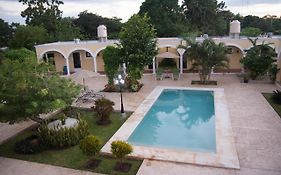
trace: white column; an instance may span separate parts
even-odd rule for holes
[[[94,67],[94,72],[98,73],[97,72],[97,64],[96,57],[93,57]]]
[[[156,74],[156,65],[155,60],[156,58],[154,56],[153,61],[153,74]]]
[[[240,63],[241,65],[241,73],[245,73],[245,71],[244,64]],[[243,52],[243,56],[242,59],[246,56],[246,52]]]
[[[66,59],[67,73],[68,77],[70,75],[70,71],[69,60],[68,58],[64,58]]]
[[[183,74],[183,56],[186,50],[182,48],[178,48],[177,50],[180,55],[180,74]]]
[[[183,55],[180,55],[180,74],[183,74]]]

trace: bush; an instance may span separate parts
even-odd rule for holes
[[[113,141],[111,144],[111,151],[112,153],[116,158],[120,159],[121,164],[125,156],[133,152],[133,149],[131,145],[123,141]]]
[[[42,124],[38,129],[37,134],[38,138],[42,141],[42,143],[49,146],[53,148],[63,148],[76,145],[80,142],[79,141],[89,134],[88,124],[83,120],[79,119],[79,121],[78,126],[69,128],[50,129],[47,127],[47,123]]]
[[[274,83],[276,80],[276,76],[280,70],[280,68],[278,68],[276,64],[273,64],[269,70],[269,74],[270,80]]]
[[[113,108],[114,102],[113,102],[108,99],[105,98],[101,98],[95,101],[95,106],[91,108],[96,112],[99,119],[96,124],[105,125],[110,123],[110,116],[114,109]]]
[[[79,146],[83,153],[88,156],[95,156],[99,151],[101,144],[101,142],[99,138],[95,136],[91,135],[88,136],[84,138],[84,139],[80,141],[80,145]]]
[[[41,152],[45,149],[45,147],[40,141],[36,135],[32,135],[28,137],[15,143],[15,147],[14,149],[16,153],[23,154],[33,154]]]
[[[278,104],[281,104],[281,92],[279,90],[275,90],[274,92],[273,90],[273,94],[272,97],[271,97],[274,102]]]

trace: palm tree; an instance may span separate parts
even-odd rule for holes
[[[201,43],[192,41],[188,39],[186,41],[189,45],[190,46],[186,47],[187,51],[185,55],[193,64],[191,68],[199,71],[200,82],[201,80],[203,84],[207,83],[205,82],[210,80],[210,78],[211,72],[213,68],[223,68],[228,67],[228,60],[226,55],[228,51],[227,50],[223,43],[216,44],[212,39],[206,39]]]

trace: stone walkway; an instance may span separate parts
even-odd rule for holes
[[[84,171],[77,170],[66,168],[37,163],[19,160],[7,158],[0,157],[0,174],[3,175],[101,175],[101,174]]]
[[[176,174],[195,175],[199,174],[218,175],[222,174],[239,175],[281,175],[281,120],[277,114],[266,101],[260,92],[271,92],[278,87],[272,84],[261,84],[251,83],[247,84],[241,83],[235,75],[213,75],[212,79],[217,80],[219,85],[214,87],[224,88],[231,120],[232,124],[232,128],[235,136],[235,142],[241,168],[241,170],[233,170],[174,163],[145,160],[141,166],[138,173],[140,175],[154,175],[159,174],[163,175]],[[157,82],[154,77],[150,75],[144,76],[142,80],[144,84],[143,88],[137,93],[124,93],[124,102],[125,110],[134,111],[137,107],[154,88],[158,85],[165,86],[174,86],[195,87],[190,85],[191,79],[198,79],[197,75],[188,74],[181,77],[180,81],[174,81],[170,79],[165,79]],[[29,169],[37,168],[37,172],[46,173],[53,171],[47,168],[45,169],[39,166],[34,166],[34,163],[23,163],[17,168],[18,161],[25,162],[18,160],[0,158],[0,174],[7,174],[15,175]],[[98,91],[103,89],[106,82],[106,77],[100,76],[99,77],[87,78],[86,83],[90,89]],[[120,109],[120,93],[105,93],[106,97],[114,101],[116,110]],[[0,125],[0,140],[7,135],[11,135],[16,132],[14,130],[2,129],[2,125]],[[63,168],[56,169],[58,174],[63,174]],[[89,107],[94,104],[88,104]],[[40,165],[48,167],[49,165]],[[5,160],[9,160],[7,164]],[[77,174],[82,173],[78,171]]]

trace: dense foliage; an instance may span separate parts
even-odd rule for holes
[[[245,69],[250,72],[250,76],[252,79],[256,79],[258,77],[263,75],[270,69],[272,65],[276,60],[272,59],[277,56],[275,49],[274,49],[267,44],[261,43],[263,44],[258,45],[256,44],[258,39],[253,40],[249,39],[252,42],[253,46],[253,47],[248,50],[245,57],[242,60],[241,58],[241,63],[243,64]]]
[[[57,24],[62,15],[62,11],[60,9],[59,11],[59,6],[63,4],[63,1],[59,0],[18,0],[24,5],[28,7],[21,13],[22,17],[26,18],[26,24],[37,26],[42,26],[50,33],[54,33],[57,29]]]
[[[213,40],[209,39],[206,39],[201,43],[196,42],[196,43],[188,41],[190,45],[190,49],[189,47],[186,55],[188,60],[189,58],[192,63],[193,61],[193,69],[195,69],[199,71],[200,81],[204,82],[210,79],[210,77],[212,69],[216,68],[220,68],[227,67],[228,63],[228,60],[226,56],[227,52],[228,52],[226,47],[225,47],[223,43],[216,44]]]
[[[154,27],[150,24],[150,20],[148,16],[144,15],[144,17],[137,15],[133,15],[123,26],[120,33],[120,42],[122,46],[121,52],[123,61],[127,66],[127,72],[130,84],[129,87],[137,85],[138,87],[139,83],[138,80],[140,80],[142,76],[142,73],[146,65],[152,64],[153,58],[157,53],[156,46],[156,41],[155,39],[156,35]]]
[[[2,19],[0,17],[0,47],[3,47],[8,45],[8,41],[12,38],[12,30],[9,24]]]
[[[111,100],[104,98],[100,98],[102,99],[99,99],[95,101],[95,106],[91,108],[96,112],[99,119],[97,123],[103,125],[107,124],[111,122],[110,120],[110,116],[114,109],[113,108],[114,102],[110,101]]]
[[[87,11],[84,11],[79,14],[77,19],[74,20],[76,26],[80,28],[87,39],[97,39],[97,26],[102,25],[100,24],[106,25],[107,29],[109,35],[108,38],[118,38],[118,33],[120,32],[122,24],[120,21],[122,20],[118,18],[105,18],[95,14],[91,13]]]
[[[46,36],[48,35],[46,29],[40,26],[25,26],[21,25],[16,28],[14,36],[12,39],[10,44],[11,48],[15,48],[16,49],[24,47],[28,49],[32,50],[36,44],[41,44],[47,41],[48,37]]]
[[[250,27],[245,28],[243,29],[241,34],[245,36],[252,37],[256,37],[260,35],[262,33],[260,29],[258,28]]]
[[[125,156],[133,152],[133,149],[131,145],[123,141],[119,141],[119,140],[117,141],[113,141],[111,144],[111,151],[114,156],[119,159],[120,159],[121,164],[122,163]]]
[[[5,121],[14,122],[36,117],[42,113],[46,113],[58,108],[71,104],[74,97],[75,97],[79,94],[81,87],[76,85],[70,80],[58,77],[60,76],[55,73],[53,66],[43,63],[38,64],[35,56],[29,56],[28,53],[26,58],[19,57],[21,52],[22,53],[28,52],[23,49],[20,50],[12,50],[8,52],[9,58],[5,58],[0,66],[0,121]]]
[[[101,142],[99,138],[93,135],[88,135],[90,136],[86,136],[84,139],[83,138],[80,142],[79,146],[83,153],[88,156],[96,156],[99,151],[101,144]]]
[[[77,145],[81,139],[85,138],[89,133],[88,125],[86,121],[79,119],[79,121],[78,126],[67,128],[68,127],[63,128],[59,127],[50,129],[48,128],[47,123],[42,124],[38,129],[37,133],[36,134],[42,143],[52,148],[65,148],[71,146]]]
[[[147,0],[142,3],[142,4],[140,8],[139,14],[143,16],[146,14],[150,17],[151,21],[151,22],[155,27],[157,32],[157,36],[160,37],[172,37],[179,36],[183,33],[189,33],[192,28],[186,19],[182,12],[182,10],[178,4],[178,0]]]
[[[111,46],[108,46],[104,49],[103,54],[104,66],[105,72],[107,76],[108,80],[108,85],[113,85],[114,83],[114,78],[117,76],[119,67],[121,62],[121,52],[120,48]]]

